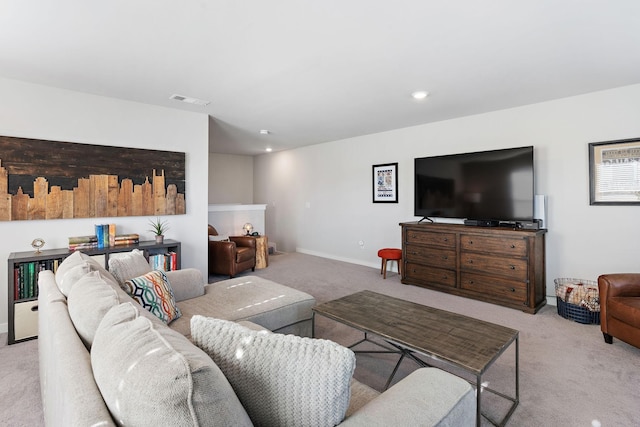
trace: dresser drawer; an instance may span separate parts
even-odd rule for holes
[[[460,236],[460,247],[462,251],[477,251],[501,254],[517,257],[525,257],[527,254],[527,242],[525,239],[496,237],[481,236],[464,234]]]
[[[526,282],[528,275],[528,264],[526,260],[520,259],[511,259],[502,257],[490,256],[468,252],[460,254],[460,267],[461,271],[477,272],[487,274],[494,274],[517,281]]]
[[[449,269],[456,269],[456,254],[455,250],[451,250],[413,245],[407,244],[405,248],[405,257],[408,262],[411,262]]]
[[[33,337],[38,335],[38,300],[33,300],[14,304],[14,340],[20,340]]]
[[[478,293],[487,296],[495,297],[501,299],[524,304],[527,303],[526,283],[514,281],[472,273],[462,272],[461,275],[460,286],[462,289]]]
[[[456,245],[456,237],[455,233],[439,233],[417,230],[412,230],[410,229],[406,231],[406,243],[415,243],[444,248],[455,249]]]
[[[406,279],[410,279],[411,281],[420,282],[427,284],[433,284],[451,287],[456,287],[456,275],[455,271],[441,268],[430,267],[424,265],[407,262],[405,272]]]

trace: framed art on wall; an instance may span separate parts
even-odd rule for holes
[[[180,215],[186,213],[186,157],[186,153],[144,149],[0,136],[0,221],[33,220],[141,216]]]
[[[640,205],[640,138],[632,139],[589,143],[590,205]]]
[[[397,179],[398,163],[373,165],[373,203],[398,203],[398,184]]]

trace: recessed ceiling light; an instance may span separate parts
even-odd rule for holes
[[[211,103],[209,102],[211,101],[207,101],[191,97],[183,96],[184,95],[173,94],[169,99],[175,100],[183,102],[201,106],[205,106]]]
[[[267,152],[272,152],[272,148],[270,147],[268,147],[264,150]]]
[[[263,129],[258,132],[262,135],[269,135],[270,133],[270,131],[265,129]]]
[[[426,99],[429,93],[426,91],[416,91],[411,94],[411,95],[414,99],[419,100],[421,100]]]

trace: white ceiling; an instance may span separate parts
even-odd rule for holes
[[[636,0],[436,0],[108,0],[0,0],[0,76],[56,87],[208,114],[212,117],[211,152],[252,155],[263,153],[266,146],[281,150],[544,101],[606,89],[640,83],[640,1]],[[168,99],[173,93],[212,101],[204,108]],[[418,88],[431,92],[426,101],[416,102],[409,95]],[[271,135],[259,135],[260,128],[271,130]]]

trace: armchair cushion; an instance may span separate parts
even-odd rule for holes
[[[601,275],[598,279],[601,313],[601,329],[603,333],[605,342],[611,344],[614,337],[640,348],[640,274],[633,273],[625,274],[609,274]]]

